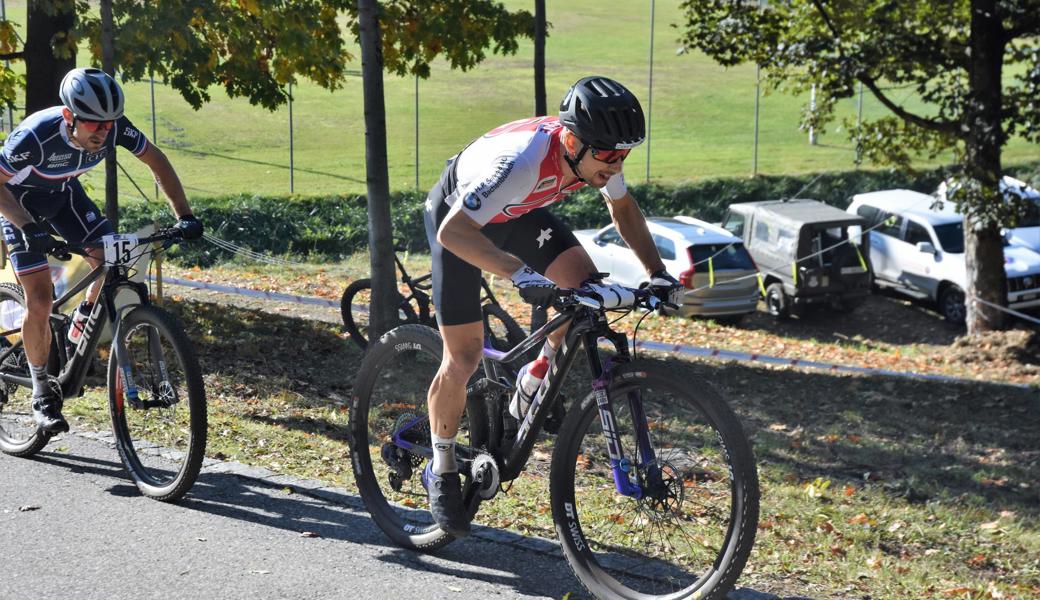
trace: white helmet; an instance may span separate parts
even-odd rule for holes
[[[124,96],[119,84],[109,75],[97,68],[77,68],[68,72],[61,82],[59,95],[62,102],[79,120],[106,121],[116,120],[124,114]]]

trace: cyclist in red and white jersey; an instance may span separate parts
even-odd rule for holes
[[[599,189],[617,229],[651,275],[651,286],[663,300],[679,304],[682,286],[665,270],[642,213],[625,184],[621,166],[631,150],[645,140],[645,122],[641,106],[633,94],[618,82],[600,76],[579,79],[562,100],[559,117],[541,117],[511,122],[488,132],[451,158],[426,203],[426,231],[431,246],[434,302],[444,345],[443,360],[428,393],[433,457],[423,474],[434,519],[443,530],[460,537],[469,533],[454,449],[460,418],[465,406],[465,385],[479,364],[483,345],[479,285],[482,270],[510,278],[525,301],[543,308],[552,304],[558,289],[592,285],[608,301],[620,302],[624,289],[599,283],[595,265],[569,229],[546,209],[588,184]],[[559,328],[540,353],[551,360],[565,330]]]

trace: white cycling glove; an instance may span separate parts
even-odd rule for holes
[[[557,297],[558,289],[555,283],[529,267],[525,265],[511,275],[511,279],[524,301],[542,309],[548,308]]]

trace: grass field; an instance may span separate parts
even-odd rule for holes
[[[753,65],[724,69],[700,54],[677,56],[679,9],[676,0],[656,1],[651,143],[636,150],[628,162],[629,180],[646,179],[648,151],[650,179],[671,182],[709,177],[751,175],[754,133],[755,71]],[[289,124],[287,107],[272,113],[240,99],[229,100],[219,88],[212,89],[213,101],[196,112],[170,88],[155,86],[157,141],[169,154],[192,196],[242,192],[270,194],[289,192]],[[418,185],[425,189],[434,183],[445,160],[476,136],[501,123],[533,114],[532,42],[524,40],[516,56],[493,56],[469,73],[453,72],[442,60],[433,65],[432,78],[420,82]],[[548,18],[552,25],[546,51],[548,102],[551,111],[570,84],[582,76],[595,73],[611,76],[631,86],[649,110],[648,70],[650,22],[650,2],[577,0],[548,5]],[[353,73],[334,94],[304,81],[294,89],[294,190],[304,194],[364,192],[364,132],[359,53],[354,49]],[[758,169],[761,174],[853,169],[855,151],[838,124],[812,147],[797,122],[809,99],[777,93],[762,97]],[[415,117],[415,79],[385,77],[391,185],[395,190],[416,187]],[[127,83],[128,116],[151,137],[150,86],[146,83]],[[1005,150],[1005,163],[1040,158],[1040,147],[1016,139]],[[124,155],[124,166],[148,195],[154,193],[145,167]],[[885,113],[877,101],[867,96],[862,107],[865,119]],[[24,2],[8,2],[7,13],[15,20],[24,20]],[[856,102],[848,99],[838,112],[841,117],[856,118]],[[913,108],[918,106],[909,91],[893,91],[893,97]],[[122,197],[140,197],[124,176],[120,186]],[[102,169],[85,176],[88,183],[101,188]],[[508,7],[532,9],[528,0],[507,0]]]
[[[739,585],[788,598],[902,600],[1027,600],[1040,594],[1036,439],[1040,426],[1035,410],[1036,390],[1003,386],[991,362],[977,365],[993,382],[938,382],[895,378],[850,376],[818,371],[765,368],[734,362],[668,360],[668,364],[709,380],[736,409],[757,453],[763,506],[754,550]],[[334,325],[301,319],[291,310],[270,312],[215,303],[173,299],[165,304],[183,319],[201,357],[207,388],[209,423],[208,454],[356,490],[348,456],[348,405],[362,353]],[[740,329],[690,320],[687,344],[741,346],[765,334],[770,339],[743,348],[823,356],[848,364],[888,365],[919,354],[932,354],[910,368],[938,365],[950,349],[939,346],[953,333],[935,317],[921,314],[912,307],[874,298],[865,308],[883,307],[893,327],[879,327],[878,313],[838,321],[826,315],[785,330],[763,317]],[[482,506],[477,522],[523,534],[554,537],[548,506],[548,470],[552,443],[540,443],[525,473],[507,493]],[[88,386],[87,398],[67,402],[65,410],[79,430],[110,428],[101,381]],[[286,291],[285,269],[246,269],[237,283],[263,289],[262,281]],[[289,287],[293,292],[315,294],[334,274],[322,267],[311,273],[306,290]],[[907,344],[901,327],[910,323],[931,332],[925,344]],[[589,375],[581,359],[571,378],[587,390]],[[553,598],[584,597],[575,589],[559,589]]]

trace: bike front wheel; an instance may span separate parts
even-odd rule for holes
[[[32,388],[20,386],[14,383],[0,382],[0,451],[15,456],[24,457],[38,453],[48,442],[51,436],[39,429],[32,415]],[[21,328],[25,313],[25,303],[21,287],[15,284],[3,283],[0,287],[0,330],[8,331]],[[0,365],[0,369],[6,374],[26,379],[30,377],[23,347],[11,353]],[[0,338],[0,352],[4,352],[17,341],[18,333],[11,336]]]
[[[170,314],[154,306],[137,306],[121,320],[108,367],[109,405],[118,452],[127,470],[142,493],[157,500],[172,501],[181,498],[196,481],[204,456],[207,432],[207,414],[204,384],[194,349],[181,324]],[[125,355],[117,348],[120,341],[125,345]]]
[[[571,568],[585,587],[596,597],[632,599],[663,598],[721,600],[734,585],[750,554],[757,527],[759,495],[757,474],[752,450],[733,411],[706,383],[672,364],[638,360],[614,368],[607,391],[615,413],[614,432],[627,461],[613,466],[606,450],[613,435],[604,431],[594,393],[570,410],[556,444],[550,478],[552,512],[558,535]],[[619,494],[615,471],[621,480],[639,488],[638,494]]]

